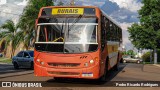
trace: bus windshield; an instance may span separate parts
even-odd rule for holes
[[[35,46],[36,46],[36,50],[43,51],[55,52],[70,53],[76,53],[89,52],[97,50],[98,45],[97,40],[97,27],[96,18],[59,18],[50,19],[47,23],[45,20],[42,20],[46,22],[39,23],[38,26],[36,41]]]

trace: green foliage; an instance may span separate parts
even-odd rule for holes
[[[128,50],[127,53],[127,55],[134,55],[134,51],[132,50]]]
[[[143,61],[146,62],[150,62],[150,54],[152,53],[148,52],[146,53],[142,56]]]
[[[159,9],[160,11],[160,4],[159,6],[160,0],[143,0],[142,2],[144,5],[139,11],[140,24],[136,24],[136,23],[132,25],[132,26],[128,28],[128,32],[130,33],[130,37],[129,37],[132,43],[136,48],[141,49],[139,48],[147,49],[160,48],[160,19],[160,14]]]
[[[133,50],[129,50],[127,51],[123,51],[122,54],[125,55],[135,56],[136,54]]]
[[[22,33],[23,37],[21,40],[24,44],[24,46],[27,50],[28,48],[28,47],[32,45],[34,43],[30,43],[34,40],[35,28],[35,20],[37,19],[39,12],[40,8],[47,6],[52,6],[54,5],[52,1],[53,0],[29,0],[28,4],[25,8],[21,17],[20,18],[19,23],[18,21],[18,26],[21,30],[21,35]]]
[[[142,57],[142,59],[146,62],[150,62],[150,53],[152,52],[149,52],[145,53]],[[158,49],[157,52],[157,62],[160,62],[160,49]],[[152,54],[152,61],[153,63],[154,57],[153,52]]]
[[[0,46],[4,41],[6,43],[5,47],[5,51],[8,45],[11,45],[11,50],[12,54],[11,52],[11,58],[14,54],[14,52],[18,45],[20,44],[21,34],[18,32],[17,27],[14,23],[13,21],[9,20],[7,20],[0,28],[4,29],[6,29],[2,31],[1,29],[0,34]]]
[[[61,1],[56,5],[59,6],[63,6],[65,4]]]
[[[12,62],[13,61],[9,58],[0,58],[0,63],[4,63],[11,64]]]

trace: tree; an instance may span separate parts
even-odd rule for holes
[[[54,5],[52,1],[53,0],[29,0],[29,1],[23,12],[22,16],[20,18],[18,23],[18,27],[21,29],[21,33],[23,36],[22,40],[20,40],[24,43],[24,47],[27,49],[30,48],[28,47],[33,45],[33,43],[30,43],[34,40],[35,28],[35,20],[37,19],[39,12],[40,8],[47,6],[52,6]]]
[[[11,45],[11,58],[14,54],[15,50],[20,43],[21,36],[22,35],[18,32],[17,27],[14,23],[13,21],[9,20],[7,20],[6,23],[4,23],[1,27],[2,29],[6,29],[5,30],[1,30],[0,35],[0,46],[4,41],[6,45],[5,46],[5,51],[7,47],[7,46]]]
[[[65,4],[61,1],[56,5],[59,6],[63,6]]]
[[[129,55],[134,55],[134,51],[132,50],[128,50],[127,53]]]
[[[142,2],[144,5],[142,7],[139,11],[140,24],[136,24],[136,23],[132,25],[132,26],[128,28],[129,34],[130,32],[130,37],[129,37],[133,45],[139,49],[141,48],[144,49],[154,49],[155,53],[157,48],[160,48],[160,14],[159,9],[160,11],[160,4],[159,6],[160,0],[142,0]],[[156,63],[156,58],[155,61]],[[155,55],[156,57],[156,54]]]

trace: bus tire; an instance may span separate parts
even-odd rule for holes
[[[103,75],[98,79],[102,82],[106,82],[107,80],[108,68],[108,60],[110,59],[107,58],[104,71],[104,75]]]
[[[54,77],[54,80],[57,81],[63,81],[63,78],[59,77]]]
[[[118,59],[117,62],[117,63],[113,68],[114,71],[118,71],[119,69],[119,63],[120,63]]]
[[[123,58],[121,58],[120,63],[123,63]]]

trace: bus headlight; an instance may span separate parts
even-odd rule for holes
[[[85,65],[83,66],[88,67],[88,63],[87,62],[83,64]]]
[[[91,60],[89,61],[91,65],[92,64],[94,63],[94,60]]]
[[[40,62],[40,59],[37,59],[37,62]]]
[[[44,62],[42,62],[39,64],[44,65]]]

